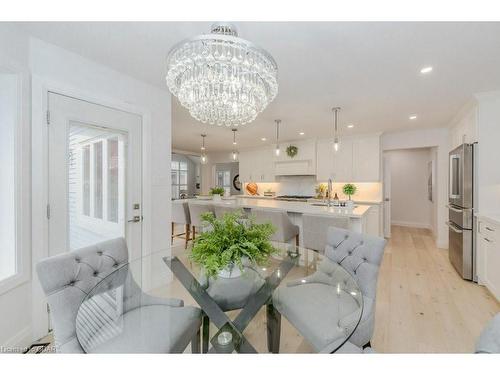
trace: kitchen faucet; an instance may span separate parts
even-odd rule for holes
[[[332,180],[330,177],[328,180],[328,189],[327,193],[328,197],[328,207],[331,207],[331,197],[333,188],[332,187]]]

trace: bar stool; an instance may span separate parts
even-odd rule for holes
[[[213,213],[215,215],[214,207],[212,204],[208,204],[195,202],[189,202],[188,204],[190,215],[192,228],[193,240],[196,238],[196,228],[200,228],[202,231],[205,226],[200,216],[204,213],[209,212]]]
[[[214,210],[216,218],[222,218],[225,213],[243,212],[244,214],[244,210],[241,208],[231,205],[227,204],[229,205],[216,205],[214,206]]]
[[[185,249],[187,249],[187,245],[190,238],[190,223],[191,225],[190,214],[188,204],[186,201],[182,202],[178,202],[172,201],[172,228],[171,243],[173,243],[174,237],[178,237],[185,234]],[[174,232],[175,224],[185,224],[185,233],[175,234]]]
[[[251,212],[253,216],[254,215],[256,223],[261,224],[266,223],[270,223],[275,227],[276,231],[271,238],[272,241],[283,242],[288,242],[295,237],[295,242],[296,246],[299,246],[299,226],[293,224],[289,217],[287,213],[282,211],[276,211],[257,209],[252,208]]]
[[[302,227],[303,245],[305,248],[317,251],[321,253],[325,253],[325,248],[327,244],[327,236],[328,228],[332,227],[344,229],[349,229],[350,225],[349,218],[343,217],[331,217],[320,215],[302,214]]]

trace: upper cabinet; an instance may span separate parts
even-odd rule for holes
[[[307,140],[305,141],[289,142],[281,144],[279,157],[274,154],[274,172],[276,176],[305,175],[316,175],[316,140]],[[292,157],[288,156],[286,149],[291,145],[296,146],[298,151],[296,155]]]
[[[239,155],[239,179],[243,182],[274,182],[274,166],[272,162],[274,151],[269,147],[241,151]]]
[[[473,143],[477,141],[478,113],[478,109],[477,105],[470,105],[470,104],[462,109],[456,117],[452,120],[452,124],[450,128],[450,149],[453,149],[464,143]]]
[[[331,178],[335,181],[340,182],[373,182],[380,181],[380,135],[372,135],[374,136],[346,137],[341,137],[338,151],[334,151],[333,147],[333,143],[332,139],[320,140],[317,143],[317,181],[325,181]]]

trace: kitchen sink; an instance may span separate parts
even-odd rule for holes
[[[310,205],[315,206],[321,206],[325,207],[329,205],[326,203],[310,203]],[[331,207],[334,208],[348,208],[345,206],[334,206],[332,203]],[[354,204],[353,208],[357,208],[359,206],[355,205]]]

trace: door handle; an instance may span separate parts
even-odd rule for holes
[[[142,220],[142,216],[135,216],[130,220],[128,220],[129,223],[136,222],[140,222]]]
[[[448,222],[450,221],[446,222],[446,225],[455,232],[458,233],[462,233],[464,232],[460,229],[456,228],[456,226],[450,222]]]

